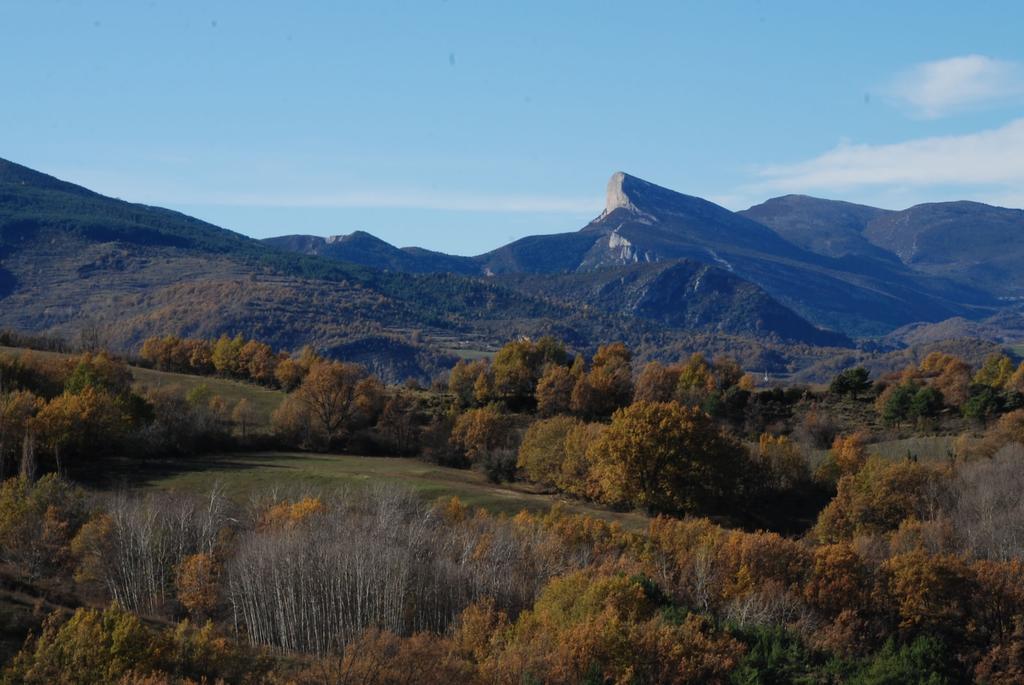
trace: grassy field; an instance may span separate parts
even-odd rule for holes
[[[178,386],[186,393],[196,387],[206,385],[212,393],[221,397],[231,406],[243,398],[247,398],[254,408],[258,417],[258,425],[268,427],[271,415],[285,397],[285,393],[252,384],[221,378],[179,374],[136,367],[131,367],[137,388],[174,386]]]
[[[877,454],[887,459],[903,459],[907,457],[908,453],[923,463],[947,461],[953,450],[955,436],[921,436],[875,443],[868,445],[867,449],[870,454]]]
[[[247,398],[256,411],[259,426],[264,427],[269,425],[271,415],[285,397],[285,392],[265,388],[254,384],[222,378],[173,373],[132,366],[130,368],[134,378],[136,389],[177,386],[185,393],[200,385],[206,385],[213,394],[221,397],[231,406],[243,398]],[[65,358],[72,355],[40,351],[30,351],[19,348],[0,347],[0,352],[14,356],[28,354],[40,358]]]
[[[560,502],[568,512],[587,514],[619,523],[629,529],[641,529],[647,525],[647,518],[639,513],[615,512],[538,492],[523,484],[497,485],[491,483],[479,472],[437,466],[414,459],[302,453],[256,453],[241,455],[227,455],[150,465],[127,462],[108,470],[105,487],[114,488],[123,485],[134,488],[204,492],[217,481],[234,497],[243,501],[250,493],[277,488],[286,490],[329,489],[340,486],[371,486],[381,484],[393,484],[409,488],[429,501],[456,496],[469,505],[482,507],[494,513],[514,514],[524,509],[534,512],[543,512]]]
[[[51,358],[62,359],[73,355],[63,353],[33,350],[23,348],[0,346],[0,353],[2,353],[17,357],[25,354],[44,359],[53,359]]]

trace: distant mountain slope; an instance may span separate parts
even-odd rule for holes
[[[983,340],[1001,344],[1020,343],[1024,340],[1024,309],[1007,308],[993,316],[980,321],[972,321],[961,318],[957,318],[935,323],[915,323],[897,329],[885,337],[887,342],[903,345],[913,345],[928,344],[943,340],[958,339],[968,339]]]
[[[788,195],[776,198],[737,213],[771,228],[785,239],[804,249],[829,257],[862,256],[892,261],[899,259],[893,253],[870,242],[862,233],[870,222],[893,213],[887,210],[845,202],[822,199],[801,195]]]
[[[583,271],[618,265],[686,258],[724,268],[751,282],[817,325],[858,335],[883,333],[908,322],[941,320],[953,316],[977,317],[989,312],[996,302],[984,293],[913,272],[898,261],[844,257],[839,259],[813,253],[789,242],[768,227],[705,200],[678,193],[619,172],[609,181],[605,212],[575,235],[591,236],[593,241],[575,269]],[[561,252],[555,241],[566,240],[564,235],[535,237],[534,251],[554,253]]]
[[[783,339],[811,342],[823,334],[753,287],[731,276],[713,288],[723,274],[700,275],[659,265],[622,292],[622,307],[603,308],[481,275],[473,278],[444,272],[416,275],[302,254],[317,242],[292,239],[287,252],[173,211],[111,199],[0,159],[0,328],[74,338],[83,329],[99,331],[105,345],[130,352],[147,336],[170,334],[204,337],[241,333],[290,350],[309,343],[326,353],[365,363],[393,383],[414,375],[427,380],[452,364],[447,349],[490,349],[519,335],[557,334],[577,349],[592,351],[597,344],[620,339],[635,347],[638,359],[671,358],[695,349],[735,356],[760,368],[793,368],[817,357],[816,347],[778,342]],[[436,253],[395,249],[365,234],[338,243],[365,261],[383,256],[388,265],[408,266],[404,258],[440,260]],[[529,262],[550,269],[565,253],[540,251]],[[594,237],[575,233],[566,243],[592,245]],[[525,257],[527,252],[492,257],[495,264]],[[483,271],[485,262],[473,260],[474,268]],[[581,279],[605,275],[580,273]]]
[[[620,316],[635,316],[677,330],[727,333],[733,335],[761,336],[813,345],[843,346],[853,344],[846,336],[819,329],[767,295],[763,290],[723,270],[696,262],[663,262],[579,271],[579,265],[594,246],[594,238],[588,232],[526,238],[479,258],[455,257],[413,248],[399,249],[365,232],[356,232],[350,235],[327,238],[303,235],[267,239],[262,242],[286,251],[301,252],[377,268],[410,272],[438,270],[449,271],[448,265],[472,273],[500,274],[496,283],[532,296],[538,296],[571,310],[581,305]]]
[[[689,260],[680,260],[607,268],[593,271],[541,276],[535,275],[511,274],[499,277],[500,282],[559,301],[582,304],[616,314],[641,317],[675,329],[708,331],[761,338],[768,336],[786,341],[825,346],[852,346],[847,336],[817,328],[772,298],[760,288],[739,278],[725,269]]]
[[[691,349],[714,350],[790,371],[824,350],[807,345],[849,345],[846,335],[879,335],[913,322],[997,320],[1007,305],[961,279],[963,270],[941,260],[942,250],[956,251],[949,227],[971,225],[948,220],[956,207],[891,213],[809,199],[771,203],[776,230],[747,216],[619,173],[610,181],[605,212],[578,232],[527,237],[479,257],[457,257],[415,248],[398,249],[363,232],[333,240],[293,236],[264,243],[170,210],[113,199],[0,159],[0,327],[71,337],[84,326],[101,330],[108,344],[129,350],[148,335],[172,333],[202,336],[241,332],[289,349],[308,344],[365,361],[393,381],[415,372],[427,378],[447,363],[443,350],[492,345],[518,335],[557,334],[582,350],[616,338],[635,344],[639,358],[669,358]],[[1012,256],[1017,214],[997,209],[989,220]],[[900,252],[902,235],[891,222],[900,215],[923,225],[915,250]],[[985,259],[1001,265],[997,246],[970,245],[964,252],[984,272]],[[818,240],[833,223],[851,250]],[[870,249],[851,234],[867,218],[862,233]],[[989,216],[985,206],[967,209],[972,216]],[[798,245],[779,234],[793,228]],[[436,351],[412,341],[436,342]],[[1010,257],[1002,267],[1011,278]]]
[[[498,318],[520,321],[572,318],[573,312],[487,281],[440,274],[419,276],[375,271],[369,268],[276,250],[249,238],[172,211],[113,199],[0,159],[0,328],[72,336],[84,326],[98,326],[114,348],[130,349],[148,335],[172,333],[208,336],[239,332],[291,349],[309,343],[322,349],[341,348],[368,336],[380,336],[390,329],[471,329],[481,321]],[[398,349],[401,367],[408,370],[410,353],[393,346],[376,346],[385,354]]]
[[[576,271],[595,242],[592,236],[579,233],[565,233],[525,237],[476,258],[483,266],[485,273],[492,274],[515,273],[555,273]]]
[[[1024,211],[965,201],[921,204],[901,211],[891,211],[836,201],[790,195],[769,200],[740,213],[772,228],[782,236],[802,247],[822,255],[863,260],[899,261],[916,273],[931,275],[1003,298],[1024,298],[1024,272],[1018,267],[1024,259]]]
[[[814,324],[855,335],[878,335],[914,321],[938,321],[957,316],[977,318],[991,314],[999,304],[989,292],[933,274],[916,272],[883,248],[856,234],[863,221],[885,218],[881,210],[807,198],[777,202],[753,212],[753,216],[770,217],[781,227],[778,232],[746,215],[732,212],[709,201],[673,191],[618,171],[608,182],[605,211],[577,233],[530,236],[473,259],[485,274],[583,272],[631,264],[687,259],[721,267],[754,284]],[[801,244],[795,244],[779,234],[791,229]],[[829,243],[829,232],[835,232],[847,246]],[[841,224],[839,229],[829,229],[837,219]],[[824,211],[828,216],[813,218]]]
[[[280,250],[328,258],[367,266],[376,269],[408,273],[453,273],[475,275],[480,273],[480,266],[471,258],[454,256],[417,248],[400,249],[364,231],[357,231],[347,235],[331,236],[326,238],[308,235],[293,235],[264,239],[264,243]]]
[[[1003,296],[1024,297],[1024,216],[1024,210],[995,207],[975,202],[960,201],[917,205],[908,209],[883,215],[871,221],[864,230],[864,237],[876,245],[892,252],[913,269],[950,278]]]
[[[610,180],[605,213],[583,230],[603,234],[607,239],[606,251],[613,254],[629,250],[633,259],[693,258],[728,268],[740,277],[757,284],[774,297],[818,325],[857,334],[881,332],[900,324],[921,320],[937,320],[956,315],[976,317],[983,313],[975,307],[995,304],[985,294],[924,277],[896,262],[888,263],[878,260],[838,259],[805,250],[789,242],[766,226],[709,202],[671,191],[623,174],[617,174]]]

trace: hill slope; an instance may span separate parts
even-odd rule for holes
[[[448,255],[419,248],[398,248],[366,232],[357,231],[347,235],[324,237],[305,235],[285,236],[265,239],[263,243],[284,251],[324,257],[334,260],[359,264],[377,269],[408,273],[451,273],[477,275],[481,272],[479,265],[471,258]]]
[[[381,272],[359,266],[276,250],[247,237],[169,210],[115,200],[4,160],[0,164],[0,327],[71,337],[84,326],[101,328],[110,347],[130,349],[148,335],[172,333],[208,337],[238,331],[288,349],[311,343],[322,349],[338,348],[363,338],[409,328],[470,329],[487,318],[526,320],[570,317],[571,312],[489,282],[440,274],[420,276]],[[396,354],[395,365],[408,370],[410,358],[425,372],[422,351],[409,346],[376,344],[382,355]]]
[[[732,335],[775,338],[785,341],[827,346],[848,346],[852,344],[846,336],[817,328],[771,297],[757,286],[741,279],[725,269],[689,260],[637,264],[564,274],[538,275],[508,274],[498,278],[501,283],[568,304],[580,304],[622,316],[635,316],[677,330],[701,330]]]
[[[974,202],[944,202],[918,205],[899,212],[888,213],[873,220],[865,227],[863,234],[872,243],[893,253],[914,270],[945,277],[1007,297],[1024,297],[1024,271],[1019,267],[1024,261],[1024,210],[1000,208]]]
[[[739,213],[770,227],[787,239],[809,250],[826,256],[868,259],[901,263],[917,274],[935,276],[1003,298],[1024,298],[1024,274],[1018,266],[1024,259],[1024,211],[965,201],[920,204],[901,211],[893,211],[836,201],[791,195],[770,200]]]
[[[772,199],[737,213],[771,228],[787,240],[804,249],[825,256],[837,258],[849,256],[869,257],[889,261],[899,261],[897,256],[888,250],[874,244],[862,234],[871,221],[892,213],[886,210],[845,202],[822,199],[801,195],[788,195]]]

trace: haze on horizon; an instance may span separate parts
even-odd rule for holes
[[[672,189],[739,209],[791,191],[897,209],[926,201],[969,199],[1005,206],[1024,207],[1024,51],[1017,36],[1024,9],[1012,1],[939,12],[923,1],[871,12],[803,3],[773,6],[737,2],[691,7],[667,2],[631,6],[525,3],[506,10],[453,0],[411,5],[312,2],[285,12],[271,3],[149,3],[146,7],[109,2],[16,2],[0,5],[0,82],[7,97],[0,113],[0,156],[122,199],[170,207],[257,238],[292,233],[343,234],[362,229],[399,246],[414,244],[455,254],[478,254],[525,235],[576,230],[602,211],[607,176],[619,169]]]

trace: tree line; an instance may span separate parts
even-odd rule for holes
[[[250,381],[261,385],[291,390],[298,386],[317,357],[310,347],[305,347],[295,358],[286,351],[275,351],[267,344],[254,339],[247,339],[241,334],[232,337],[225,334],[215,340],[184,338],[172,335],[147,338],[142,344],[139,353],[140,362],[158,370],[197,375],[219,375],[225,377]]]
[[[4,558],[40,578],[62,578],[92,603],[109,603],[109,608],[54,613],[1,672],[2,683],[82,682],[183,683],[221,677],[225,682],[360,683],[450,682],[493,683],[549,682],[724,683],[765,682],[1018,682],[1024,673],[1024,572],[1019,541],[1024,517],[1015,493],[1024,472],[1019,445],[990,459],[951,467],[871,459],[841,479],[838,494],[808,534],[799,538],[724,528],[706,518],[653,518],[645,531],[625,531],[615,524],[561,512],[495,517],[452,500],[429,504],[401,489],[259,492],[246,503],[229,500],[216,488],[205,494],[116,494],[96,499],[50,474],[34,483],[16,477],[0,486],[0,540]],[[137,620],[137,613],[171,622],[171,629],[154,628]]]
[[[787,528],[780,511],[791,506],[797,519],[812,515],[834,489],[842,470],[828,457],[813,465],[809,450],[834,448],[839,440],[873,440],[868,420],[878,422],[874,434],[889,430],[927,431],[943,425],[963,432],[956,451],[965,455],[996,439],[1000,416],[1014,417],[1024,403],[1020,390],[1024,367],[996,354],[975,370],[954,355],[934,352],[918,364],[873,381],[862,367],[840,372],[826,391],[804,387],[763,389],[733,359],[692,354],[675,363],[652,362],[634,372],[630,350],[620,342],[600,347],[591,358],[571,353],[554,338],[516,340],[502,347],[492,359],[456,363],[444,384],[431,388],[386,386],[360,365],[325,359],[308,349],[293,358],[254,341],[224,336],[216,342],[170,338],[150,339],[147,356],[160,349],[170,355],[156,366],[178,368],[170,359],[195,359],[212,373],[247,374],[253,360],[274,360],[273,382],[290,389],[266,426],[247,398],[230,405],[202,384],[190,390],[138,387],[125,363],[104,353],[64,357],[0,356],[0,476],[63,469],[111,454],[185,455],[246,445],[416,456],[450,466],[481,468],[495,481],[523,478],[553,491],[615,507],[673,514],[735,512],[742,501],[762,526]],[[834,417],[852,410],[854,420],[839,424]],[[956,416],[975,423],[956,425]]]

